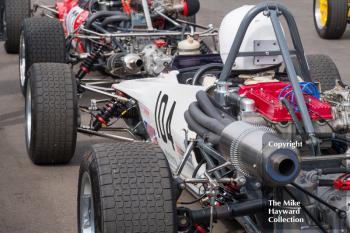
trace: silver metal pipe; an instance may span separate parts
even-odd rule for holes
[[[185,183],[189,183],[193,184],[200,183],[210,183],[210,181],[208,179],[204,178],[188,178],[184,180]],[[218,179],[216,179],[214,180],[218,183],[234,183],[235,181],[235,179],[233,178],[222,178]]]
[[[55,17],[46,13],[45,14],[43,11],[42,16],[45,16],[52,19],[55,19]]]
[[[228,166],[229,166],[233,164],[231,162],[227,162],[223,164],[211,169],[207,171],[207,173],[211,173],[221,169]]]
[[[94,88],[95,88],[99,90],[106,91],[113,91],[116,89],[103,87],[92,85],[86,85]]]
[[[99,39],[102,37],[130,37],[145,36],[143,37],[152,36],[181,36],[183,32],[169,31],[157,31],[139,32],[119,33],[98,33],[94,31],[89,30],[83,27],[82,26],[81,31],[95,35],[95,36],[96,37],[87,35],[75,34],[74,37],[79,38]],[[194,32],[193,35],[197,35],[202,37],[211,36],[216,36],[219,34],[214,30],[216,29],[212,29],[203,33],[204,32]],[[192,33],[186,32],[185,31],[184,35],[192,35]]]
[[[152,31],[153,30],[154,30],[151,18],[149,9],[148,2],[147,0],[142,0],[143,11],[145,16],[147,26],[148,30]]]
[[[187,147],[182,160],[179,166],[176,170],[175,172],[175,176],[179,176],[181,173],[185,165],[189,158],[194,147],[195,143],[194,141],[191,141]]]
[[[158,10],[155,10],[155,11],[158,15],[162,17],[166,20],[173,24],[174,25],[178,27],[181,27],[181,25],[177,22],[169,17]]]
[[[76,130],[80,133],[92,135],[108,138],[116,140],[126,141],[131,142],[140,142],[140,141],[126,137],[119,136],[105,133],[98,132],[90,129],[80,127]]]
[[[107,84],[116,83],[113,81],[108,81],[98,80],[96,81],[86,82],[86,85],[93,86],[95,86],[103,84]]]
[[[136,137],[131,130],[127,128],[115,127],[108,127],[106,128],[101,128],[100,131],[108,131],[123,132],[127,133],[131,136],[136,140],[137,139]]]
[[[86,79],[81,79],[85,82],[84,83],[91,85],[91,83],[95,83],[99,84],[106,83],[104,84],[117,83],[113,80],[109,80],[111,81],[106,80],[106,78],[90,78]]]
[[[101,94],[108,96],[109,96],[123,102],[128,102],[129,100],[129,99],[119,96],[116,95],[108,92],[104,91],[91,87],[87,85],[79,85],[83,88],[87,90]]]
[[[35,4],[34,7],[35,9],[35,7],[44,9],[45,10],[49,11],[56,14],[58,14],[60,13],[56,10],[46,6],[39,4]]]
[[[322,161],[339,160],[348,160],[350,159],[350,155],[348,154],[344,154],[346,155],[333,155],[315,156],[307,156],[301,157],[301,161],[303,162],[318,161]]]

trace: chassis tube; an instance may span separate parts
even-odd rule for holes
[[[148,2],[147,0],[142,0],[142,3],[144,14],[145,17],[148,30],[152,31],[154,29],[153,26],[151,18],[149,9]]]
[[[314,136],[315,132],[304,98],[303,94],[301,90],[295,69],[291,58],[288,50],[288,46],[285,37],[284,37],[282,28],[277,15],[277,10],[272,10],[274,11],[270,11],[271,22],[272,22],[280,49],[281,49],[282,54],[287,70],[288,76],[292,84],[295,95],[296,96],[297,104],[299,108],[304,125],[305,129],[309,136]]]
[[[289,10],[282,5],[275,2],[264,2],[257,5],[246,14],[241,24],[234,40],[226,61],[222,72],[219,79],[219,82],[226,82],[226,81],[230,74],[234,63],[239,54],[239,51],[247,30],[250,24],[259,13],[263,12],[268,17],[270,17],[282,55],[286,65],[288,76],[292,84],[296,97],[297,102],[306,132],[310,140],[310,144],[315,155],[319,154],[319,143],[315,136],[315,131],[309,114],[306,105],[302,92],[299,85],[295,69],[293,65],[285,38],[278,17],[279,14],[283,15],[287,22],[292,39],[301,68],[305,81],[310,81],[310,75],[300,37],[295,20]]]

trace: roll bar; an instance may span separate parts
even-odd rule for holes
[[[290,33],[297,58],[300,64],[303,78],[307,81],[311,81],[311,78],[307,62],[301,40],[295,20],[291,12],[283,5],[275,2],[264,2],[255,6],[246,14],[241,23],[230,50],[218,82],[226,82],[226,81],[230,75],[232,68],[236,60],[236,58],[240,56],[239,50],[244,39],[249,26],[254,19],[259,13],[263,12],[265,16],[270,18],[273,26],[277,41],[278,42],[287,71],[288,77],[292,85],[305,130],[309,138],[308,143],[312,144],[314,155],[319,154],[319,142],[315,136],[315,132],[304,98],[303,94],[300,88],[296,72],[292,61],[290,52],[278,17],[282,15],[285,19],[289,28]]]

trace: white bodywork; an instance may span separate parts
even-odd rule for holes
[[[193,139],[196,135],[188,130],[187,124],[184,118],[184,113],[188,108],[190,104],[196,100],[196,93],[200,90],[206,89],[201,86],[186,85],[178,83],[177,76],[178,71],[173,71],[169,73],[160,75],[156,78],[149,78],[126,81],[113,85],[114,88],[125,93],[137,101],[142,117],[143,122],[148,132],[149,137],[153,143],[158,144],[165,154],[173,172],[181,162],[186,147],[185,140],[185,132],[188,131],[188,137]],[[190,162],[185,167],[182,175],[186,177],[192,176],[193,170],[197,163],[193,157]]]
[[[190,104],[196,100],[196,93],[200,90],[204,90],[206,87],[180,84],[177,79],[177,71],[173,71],[169,73],[162,73],[156,78],[149,78],[125,81],[118,84],[113,85],[114,88],[123,92],[137,101],[141,115],[149,136],[152,142],[157,144],[161,147],[165,154],[173,171],[176,169],[181,162],[186,146],[186,140],[185,133],[187,130],[189,139],[195,138],[195,134],[188,130],[187,124],[184,118],[184,114]],[[222,60],[225,62],[235,36],[244,16],[253,6],[244,6],[229,13],[224,19],[221,25],[219,34]],[[248,52],[254,51],[254,40],[262,40],[275,41],[276,39],[270,20],[261,14],[259,14],[249,28],[240,50]],[[254,57],[247,58],[238,58],[235,69],[256,69],[262,67],[254,65]],[[193,155],[192,158],[183,171],[182,175],[186,177],[192,176],[193,170],[197,165]]]
[[[239,52],[248,52],[265,50],[280,50],[276,42],[276,38],[274,30],[272,26],[271,20],[260,12],[254,19],[249,26]],[[221,24],[219,32],[219,37],[220,53],[223,63],[225,63],[230,50],[241,23],[244,17],[255,5],[246,5],[232,11],[225,16]],[[271,66],[282,62],[282,56],[271,57],[264,62],[262,62],[264,58],[260,59],[252,57],[238,57],[235,62],[233,69],[238,70],[253,70]],[[257,44],[262,48],[258,50]],[[259,45],[259,41],[263,41]]]

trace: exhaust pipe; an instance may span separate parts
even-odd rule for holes
[[[144,64],[144,63],[140,56],[136,54],[132,53],[128,54],[116,54],[109,57],[106,64],[106,68],[111,74],[115,75],[119,75],[126,74],[124,75],[136,74],[140,72]]]
[[[273,187],[278,186],[283,186],[294,181],[300,170],[300,162],[298,150],[291,145],[291,143],[283,139],[270,128],[261,126],[255,126],[245,122],[239,121],[232,123],[223,130],[218,147],[220,152],[231,160],[235,167],[245,175],[249,177],[254,177],[268,185]],[[277,147],[275,145],[284,145]]]
[[[242,121],[237,121],[214,105],[210,99],[204,91],[201,91],[196,94],[197,102],[190,104],[189,108],[185,113],[185,119],[188,124],[189,129],[194,131],[206,141],[212,143],[216,149],[232,163],[236,169],[246,176],[256,178],[266,185],[274,187],[277,186],[283,186],[292,182],[299,173],[301,167],[300,163],[298,150],[280,136],[271,128],[263,126],[258,126]],[[275,145],[283,145],[278,147]]]

